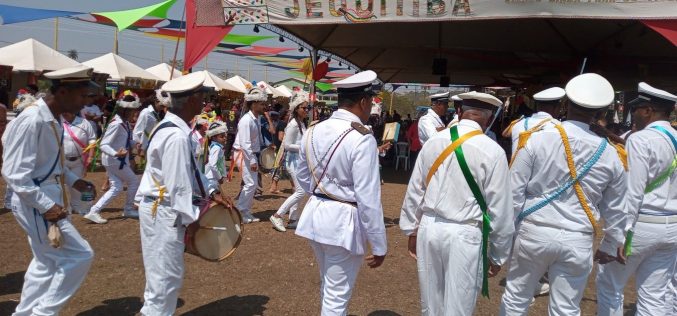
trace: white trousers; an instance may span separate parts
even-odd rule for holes
[[[141,310],[141,315],[154,316],[174,315],[180,290],[182,286],[184,271],[184,246],[185,227],[180,225],[175,227],[177,213],[168,206],[158,205],[157,213],[154,219],[151,214],[152,203],[142,201],[139,208],[142,253],[146,280],[144,295],[144,304]]]
[[[70,189],[71,202],[71,206],[73,211],[82,215],[87,214],[91,206],[90,202],[81,201],[81,193],[73,188]],[[85,167],[81,159],[74,161],[65,160],[65,166],[79,178],[83,178],[85,173]]]
[[[289,220],[298,220],[300,217],[299,206],[301,202],[306,195],[306,193],[300,185],[297,178],[297,172],[295,168],[289,168],[287,169],[294,184],[294,193],[286,199],[284,203],[280,207],[276,213],[278,215],[282,216],[288,212],[289,212]]]
[[[665,315],[677,298],[673,297],[671,301],[666,300],[666,295],[671,296],[670,292],[671,282],[674,277],[677,258],[677,223],[669,224],[660,224],[637,222],[634,232],[631,255],[628,257],[625,265],[615,262],[598,266],[597,285],[598,315],[623,315],[623,292],[629,278],[635,275],[635,283],[637,292],[636,315]]]
[[[363,255],[355,255],[344,248],[320,243],[311,240],[310,243],[315,255],[320,271],[320,277],[321,281],[320,292],[322,305],[321,310],[321,316],[340,316],[347,315],[348,306],[352,291],[364,257]]]
[[[534,225],[524,221],[520,226],[513,248],[505,292],[502,298],[500,309],[500,315],[527,315],[529,307],[540,278],[547,272],[549,276],[550,288],[549,315],[580,315],[580,303],[593,263],[593,234],[568,231],[564,229]]]
[[[48,224],[38,212],[21,201],[15,194],[12,201],[14,216],[19,224],[27,234],[33,257],[26,272],[20,301],[13,315],[17,316],[42,315],[58,315],[60,311],[79,288],[88,273],[94,254],[88,242],[83,239],[71,222],[69,217],[58,222],[61,231],[63,244],[61,248],[56,249],[50,246],[46,236]]]
[[[675,262],[675,272],[672,279],[671,283],[669,287],[668,293],[666,296],[666,302],[668,302],[668,306],[667,310],[666,315],[671,316],[677,316],[677,259]]]
[[[464,315],[472,315],[475,308],[476,298],[481,286],[482,277],[481,272],[481,246],[482,234],[479,225],[460,224],[443,219],[432,214],[424,214],[421,219],[417,235],[417,261],[419,282],[421,297],[421,308],[423,316]]]
[[[126,202],[123,210],[126,211],[133,210],[134,197],[139,186],[140,180],[128,165],[124,165],[123,169],[119,169],[119,165],[116,164],[111,166],[105,166],[110,182],[110,188],[91,209],[91,213],[100,213],[103,208],[110,203],[110,201],[119,195],[123,191],[125,184],[127,187]]]
[[[243,158],[240,160],[242,161],[240,169],[242,177],[244,183],[237,203],[237,207],[242,213],[246,213],[251,211],[257,187],[258,187],[258,172],[251,171],[251,161]],[[237,151],[235,155],[243,155],[241,151]],[[240,161],[238,158],[234,161]]]

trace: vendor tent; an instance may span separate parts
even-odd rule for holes
[[[273,98],[282,97],[288,97],[285,93],[273,87],[264,81],[260,81],[256,83],[258,87],[266,92],[267,94],[272,95]]]
[[[123,58],[113,53],[109,53],[107,54],[82,63],[93,68],[95,72],[110,74],[110,80],[117,81],[123,81],[127,78],[138,78],[148,80],[160,80],[160,78]]]
[[[677,7],[673,1],[565,1],[507,1],[484,0],[460,1],[429,1],[426,6],[414,1],[385,0],[378,3],[343,2],[339,5],[329,0],[316,1],[306,8],[307,2],[296,2],[290,7],[287,1],[271,0],[269,4],[270,22],[284,34],[301,43],[319,50],[320,56],[334,54],[361,69],[375,70],[383,82],[408,82],[439,83],[442,76],[448,76],[451,83],[478,85],[538,85],[559,84],[581,71],[583,61],[587,59],[585,71],[599,72],[611,80],[615,87],[634,87],[637,81],[659,82],[662,87],[677,87],[677,47],[664,37],[667,32],[658,33],[651,21],[663,20],[662,29],[677,25]]]
[[[216,75],[208,71],[204,70],[201,71],[205,72],[206,78],[205,82],[204,83],[205,86],[214,88],[218,91],[222,90],[226,90],[239,92],[237,87],[236,87],[224,80],[220,78]]]
[[[242,93],[246,93],[248,90],[252,88],[252,84],[250,82],[243,78],[237,75],[234,76],[226,80],[225,81],[237,89],[236,91]]]
[[[165,63],[162,63],[155,66],[146,69],[146,71],[154,75],[159,78],[163,81],[169,81],[171,76],[171,79],[177,78],[182,76],[182,74],[179,70],[175,68],[172,73],[172,66]]]
[[[80,65],[81,64],[38,41],[31,38],[26,40],[0,48],[0,65],[12,66],[14,72],[40,72],[50,70],[57,70]]]
[[[292,90],[287,87],[284,85],[280,85],[274,88],[285,97],[289,98],[290,97],[292,96]]]

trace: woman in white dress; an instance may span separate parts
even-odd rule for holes
[[[283,232],[286,231],[284,224],[283,216],[289,211],[289,221],[287,228],[291,229],[296,228],[296,224],[300,216],[299,207],[301,200],[305,197],[306,193],[300,185],[296,177],[298,164],[300,158],[299,153],[302,142],[303,135],[306,131],[306,126],[304,122],[307,116],[309,95],[303,91],[293,93],[290,103],[291,120],[285,129],[285,134],[283,144],[286,153],[285,158],[285,166],[292,179],[294,186],[294,193],[284,201],[276,213],[271,216],[270,220],[276,230]]]

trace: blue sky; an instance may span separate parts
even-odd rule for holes
[[[113,51],[115,28],[66,18],[59,18],[59,29],[58,50],[64,52],[74,48],[79,54],[78,61],[82,62]],[[132,30],[126,30],[118,33],[119,55],[145,69],[172,58],[176,41],[154,38]],[[123,10],[140,7],[157,3],[162,0],[122,0],[112,1],[90,0],[60,0],[56,1],[34,0],[0,0],[0,4],[78,12],[99,12]],[[250,80],[275,82],[290,77],[286,71],[265,66],[242,57],[217,53],[210,53],[207,59],[208,70],[215,73],[227,70],[232,73],[237,73],[247,79],[251,73]],[[54,48],[54,19],[48,19],[0,26],[0,47],[24,40],[28,38],[33,38],[49,46]],[[169,10],[169,19],[181,19],[181,0]],[[235,34],[254,34],[250,26],[236,26]],[[281,45],[276,38],[255,43],[258,45],[271,46]],[[178,59],[183,59],[183,40],[179,46]],[[205,67],[204,59],[193,69],[200,70]],[[297,50],[291,50],[290,54],[300,54]],[[261,34],[268,31],[261,29]]]

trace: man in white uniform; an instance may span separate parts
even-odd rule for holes
[[[238,198],[237,207],[242,214],[244,223],[260,222],[259,218],[253,216],[251,212],[255,193],[258,186],[258,154],[260,153],[262,140],[261,133],[261,129],[258,118],[263,113],[265,102],[269,99],[265,92],[258,88],[253,88],[245,95],[245,99],[249,112],[242,116],[238,124],[237,133],[233,147],[235,151],[235,161],[242,174],[244,184]]]
[[[670,284],[675,272],[675,263],[677,259],[677,176],[675,169],[677,162],[677,132],[670,125],[670,114],[675,108],[677,96],[650,86],[643,82],[638,85],[638,98],[630,102],[633,121],[638,130],[628,138],[626,144],[628,160],[627,202],[629,217],[626,227],[630,231],[625,246],[629,253],[624,253],[623,248],[618,250],[619,261],[600,266],[597,281],[598,315],[623,315],[623,292],[629,278],[634,275],[637,294],[636,315],[666,315],[676,298]]]
[[[382,264],[387,251],[387,242],[382,210],[376,141],[369,129],[362,125],[369,118],[374,94],[371,84],[378,78],[373,71],[365,71],[334,83],[338,90],[338,110],[328,119],[313,126],[303,135],[297,176],[300,186],[312,195],[305,206],[295,234],[309,239],[319,267],[321,282],[320,296],[322,302],[321,315],[346,315],[352,291],[369,243],[372,255],[366,258],[368,267],[375,268]]]
[[[449,107],[449,92],[436,94],[431,96],[431,107],[424,116],[419,119],[418,126],[419,139],[422,146],[430,138],[438,132],[445,129],[445,125],[442,119],[446,114]]]
[[[626,215],[624,201],[626,189],[624,168],[614,147],[589,130],[589,126],[598,111],[604,111],[614,101],[614,89],[607,80],[596,74],[589,73],[578,76],[569,81],[565,90],[569,100],[567,121],[550,129],[546,129],[533,135],[524,148],[518,152],[511,168],[511,184],[518,227],[500,311],[500,315],[527,315],[530,304],[541,277],[548,272],[550,284],[549,315],[580,315],[580,304],[589,274],[592,270],[595,233],[604,234],[599,250],[594,256],[602,264],[612,261],[618,247],[623,244]],[[597,223],[601,217],[604,223],[603,232]]]
[[[186,225],[197,220],[200,212],[200,205],[193,205],[194,195],[204,199],[208,196],[218,203],[224,203],[216,183],[208,181],[198,169],[193,153],[197,145],[190,137],[191,129],[188,124],[200,110],[200,105],[207,89],[202,85],[206,78],[203,71],[186,75],[165,83],[161,88],[172,96],[168,111],[163,119],[151,134],[147,154],[147,164],[135,199],[139,206],[142,250],[146,281],[143,306],[140,313],[149,316],[174,314],[183,280],[184,268],[183,252],[185,247],[184,240]]]
[[[57,315],[78,289],[88,273],[93,257],[93,252],[89,244],[81,236],[71,222],[69,216],[68,187],[72,187],[81,192],[90,192],[95,194],[93,185],[77,177],[65,167],[64,155],[62,151],[63,129],[57,118],[65,112],[77,113],[85,103],[85,97],[91,84],[92,68],[80,66],[44,74],[47,78],[52,79],[51,94],[29,106],[8,125],[5,135],[20,135],[20,137],[3,137],[4,146],[2,176],[14,192],[12,203],[12,212],[22,229],[26,232],[33,256],[26,272],[20,301],[13,315],[17,316],[44,315]],[[49,244],[55,239],[47,236],[48,225],[56,225],[61,233],[61,247],[55,248]]]
[[[100,144],[100,148],[102,152],[102,163],[106,170],[110,181],[110,188],[90,210],[91,211],[83,217],[97,224],[104,224],[108,222],[100,214],[101,210],[123,191],[124,186],[127,186],[126,201],[123,210],[123,217],[138,218],[138,212],[133,209],[134,197],[139,185],[139,180],[130,165],[129,154],[133,144],[131,127],[129,121],[138,113],[138,109],[141,105],[138,99],[132,95],[125,95],[117,104],[118,112],[108,126]]]
[[[510,124],[510,132],[512,140],[512,157],[516,154],[521,134],[525,145],[531,134],[543,129],[551,128],[560,123],[555,117],[559,115],[561,108],[562,99],[565,95],[565,90],[559,87],[553,87],[539,92],[533,95],[536,105],[537,112],[530,117],[526,117],[516,120]],[[521,133],[528,132],[525,134]]]
[[[133,140],[142,151],[145,151],[150,133],[159,121],[163,119],[168,100],[168,96],[165,91],[157,90],[155,100],[140,112],[133,130]]]
[[[509,190],[509,172],[503,149],[482,132],[490,124],[494,113],[503,102],[491,95],[472,91],[458,96],[464,100],[459,123],[429,139],[423,147],[411,176],[400,215],[400,227],[409,238],[409,252],[417,260],[421,298],[422,315],[472,315],[479,290],[483,287],[483,272],[489,277],[494,276],[508,259],[514,230],[511,194]],[[488,216],[491,220],[484,223],[491,226],[491,232],[485,231],[487,244],[483,244],[483,216]],[[445,149],[457,147],[445,155]],[[485,258],[487,266],[482,267]]]
[[[99,127],[99,123],[101,123],[104,114],[95,101],[98,96],[96,93],[90,92],[87,96],[87,100],[88,104],[82,108],[79,114],[89,122],[93,129],[97,131]]]
[[[94,155],[94,148],[96,141],[96,132],[88,121],[71,113],[66,112],[61,115],[64,132],[64,143],[63,143],[65,158],[65,166],[79,178],[84,178],[86,169]],[[91,205],[89,201],[82,201],[80,192],[71,187],[71,201],[72,210],[81,215],[85,215],[89,210]]]

